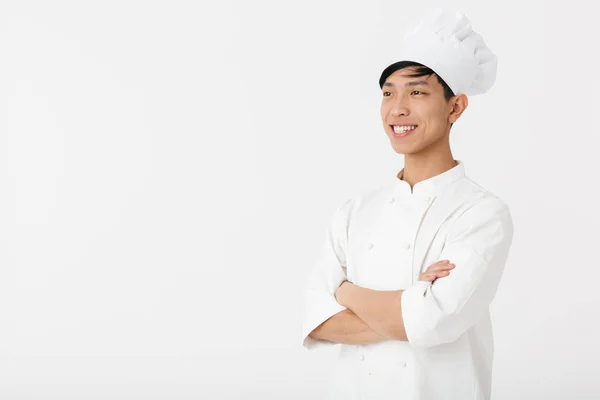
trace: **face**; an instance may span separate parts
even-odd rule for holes
[[[385,131],[389,138],[396,153],[403,154],[416,154],[449,145],[449,138],[450,124],[456,121],[466,107],[467,100],[465,95],[454,96],[449,102],[444,98],[443,87],[438,81],[435,75],[416,77],[406,76],[415,72],[411,67],[396,71],[387,78],[382,88],[381,115]]]

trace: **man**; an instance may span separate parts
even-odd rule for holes
[[[309,349],[341,344],[338,362],[332,374],[329,399],[364,399],[477,400],[490,398],[493,354],[493,340],[489,306],[494,297],[507,259],[513,236],[513,225],[509,208],[502,200],[466,177],[463,161],[454,159],[449,144],[450,129],[468,106],[467,96],[486,92],[495,82],[497,60],[463,14],[438,10],[426,18],[405,38],[401,55],[383,71],[379,83],[382,90],[381,115],[385,131],[395,152],[404,155],[404,168],[386,185],[346,200],[335,211],[328,231],[322,256],[314,266],[307,290],[303,334],[304,346]]]

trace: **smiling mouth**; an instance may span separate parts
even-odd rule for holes
[[[390,125],[391,128],[395,137],[402,137],[406,136],[414,131],[419,126],[417,125],[409,125],[411,126],[406,125],[402,126],[398,125]]]

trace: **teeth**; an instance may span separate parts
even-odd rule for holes
[[[394,124],[393,129],[395,133],[403,133],[409,130],[417,129],[416,128],[416,126],[397,126],[395,125]]]

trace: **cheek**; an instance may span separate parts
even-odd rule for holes
[[[428,107],[418,111],[420,116],[429,126],[437,126],[443,123],[443,110],[439,108],[435,107]]]
[[[384,120],[388,113],[388,108],[385,104],[381,106],[380,114],[382,118]]]

